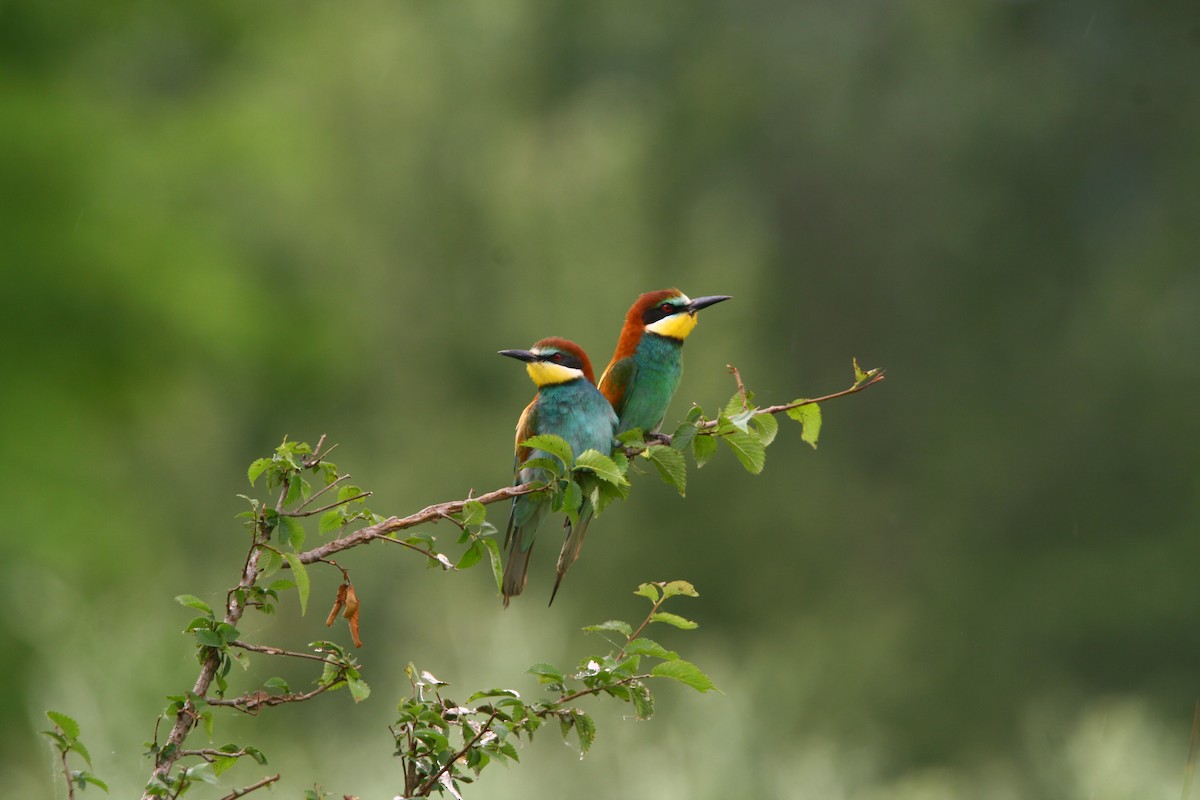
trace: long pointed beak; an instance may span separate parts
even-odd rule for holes
[[[708,296],[696,298],[691,301],[688,307],[692,313],[704,308],[726,300],[732,299],[732,296],[717,295],[715,296]]]
[[[538,360],[538,356],[527,350],[513,349],[515,350],[499,350],[498,354],[510,357],[525,362],[533,362]]]

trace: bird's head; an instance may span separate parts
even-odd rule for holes
[[[527,372],[537,387],[541,387],[569,382],[582,377],[594,384],[595,380],[592,366],[586,352],[578,345],[571,341],[557,337],[550,337],[538,341],[528,350],[502,350],[498,353],[525,362]]]
[[[703,308],[732,298],[724,295],[708,296],[691,299],[677,289],[668,289],[642,294],[627,313],[626,325],[682,341],[688,336],[697,324],[697,312]]]

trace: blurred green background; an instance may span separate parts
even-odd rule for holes
[[[555,548],[536,553],[529,592],[504,613],[485,569],[450,576],[382,546],[345,555],[361,599],[369,702],[353,707],[345,693],[219,725],[217,740],[257,743],[285,777],[274,794],[295,798],[307,786],[384,799],[403,786],[388,734],[409,659],[463,690],[500,684],[537,694],[525,667],[539,660],[570,664],[597,645],[579,627],[642,611],[631,591],[642,580],[689,578],[703,596],[677,608],[703,626],[659,637],[707,670],[724,695],[661,687],[656,719],[642,724],[599,706],[597,746],[582,762],[549,731],[466,797],[1179,798],[1199,696],[1200,514],[1200,13],[1193,2],[807,2],[581,3],[479,0],[460,3],[7,3],[0,7],[0,239],[4,256],[0,456],[3,518],[0,784],[11,797],[65,796],[40,730],[48,707],[74,714],[113,797],[135,796],[149,772],[141,753],[166,696],[190,686],[197,672],[175,593],[219,601],[240,565],[245,466],[287,436],[340,442],[335,461],[372,491],[372,509],[396,515],[510,480],[512,426],[533,389],[519,368],[494,352],[565,334],[606,363],[625,309],[639,292],[667,286],[736,298],[703,314],[670,419],[731,395],[730,362],[766,402],[823,394],[850,384],[850,358],[889,371],[886,384],[827,406],[819,451],[786,424],[760,477],[747,476],[728,453],[691,477],[686,501],[649,473],[597,523],[554,608],[546,609]],[[322,637],[337,575],[317,573],[308,617],[288,603],[278,618],[247,617],[246,638],[291,647]],[[234,686],[282,672],[303,683],[306,671],[266,662]],[[268,773],[239,765],[212,798]]]

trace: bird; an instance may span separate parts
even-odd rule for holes
[[[571,340],[551,336],[537,342],[528,350],[500,350],[499,354],[525,362],[527,372],[537,388],[535,396],[521,414],[516,427],[515,483],[550,479],[546,471],[537,467],[520,469],[520,465],[532,457],[553,457],[540,450],[523,447],[521,443],[535,435],[556,434],[567,442],[576,456],[592,448],[607,456],[612,452],[618,418],[609,402],[596,388],[593,368],[585,351]],[[504,605],[525,589],[529,559],[538,527],[551,502],[541,493],[517,496],[513,501],[504,544],[507,555],[502,582]],[[575,524],[565,520],[566,535],[557,563],[557,576],[550,600],[552,604],[565,573],[578,556],[588,525],[594,513],[587,484],[593,479],[585,474],[579,477],[584,498]]]
[[[601,376],[598,388],[611,404],[619,418],[618,435],[636,427],[648,436],[657,435],[670,402],[678,387],[682,371],[682,348],[684,341],[697,324],[697,311],[732,298],[723,294],[690,299],[676,288],[642,293],[628,310],[613,357]]]

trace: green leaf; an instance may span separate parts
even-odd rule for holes
[[[774,440],[778,434],[779,425],[774,415],[761,413],[755,415],[751,420],[764,447],[768,447]]]
[[[81,773],[79,776],[79,780],[83,782],[92,784],[102,789],[105,793],[109,793],[109,788],[104,781],[88,773]]]
[[[747,391],[745,399],[739,391],[734,393],[719,415],[730,418],[744,413],[752,408],[753,393]]]
[[[71,747],[76,753],[82,757],[90,768],[92,764],[89,752],[83,743],[77,739],[78,734],[75,735],[76,740],[72,742]]]
[[[264,682],[264,688],[279,691],[283,693],[288,693],[290,690],[289,684],[282,678],[277,676],[271,678]]]
[[[869,378],[868,374],[861,369],[857,362],[856,357],[852,357],[852,361],[855,383],[856,386],[864,382]]]
[[[529,438],[520,444],[524,447],[540,450],[559,458],[564,466],[570,466],[575,458],[570,445],[562,438],[553,434],[543,434]]]
[[[632,627],[626,622],[619,620],[610,620],[599,624],[586,627],[582,629],[587,632],[591,632],[614,631],[622,633],[627,638],[632,635]]]
[[[698,593],[690,582],[683,580],[676,580],[665,583],[663,587],[663,594],[665,598],[682,595],[693,597],[699,597]]]
[[[339,530],[344,523],[344,518],[340,510],[335,508],[321,515],[318,528],[320,534],[324,535]]]
[[[682,497],[686,495],[686,487],[687,471],[685,458],[682,452],[672,446],[652,445],[643,453],[656,466],[663,481],[676,488]]]
[[[225,643],[220,635],[216,632],[210,629],[198,629],[193,632],[196,641],[200,644],[208,647],[219,648],[223,647]]]
[[[259,476],[270,467],[272,460],[268,458],[260,458],[253,461],[248,470],[248,475],[249,481],[253,486]]]
[[[492,571],[496,582],[497,590],[501,591],[502,585],[503,567],[498,542],[493,538],[490,537],[483,540],[484,546],[487,548],[490,559]]]
[[[577,524],[579,519],[579,513],[583,500],[582,490],[578,483],[572,480],[567,482],[566,489],[557,496],[554,510],[559,513],[566,513],[572,524]]]
[[[306,534],[304,527],[296,518],[284,515],[282,518],[283,525],[280,529],[281,537],[281,544],[291,546],[294,550],[299,551],[302,549]]]
[[[596,734],[596,729],[595,724],[591,717],[585,713],[576,711],[573,715],[575,726],[582,754],[586,754],[594,742]]]
[[[306,567],[301,561],[298,555],[293,553],[284,553],[283,555],[292,569],[299,596],[302,615],[306,613],[306,609],[310,590],[310,580]]]
[[[348,672],[347,677],[347,686],[355,703],[360,702],[368,697],[370,693],[370,689],[367,683],[356,675],[351,676]]]
[[[199,610],[211,616],[213,613],[212,609],[207,603],[195,596],[190,594],[181,594],[174,598],[177,602],[185,606]]]
[[[596,450],[590,449],[581,453],[575,462],[575,467],[592,472],[603,481],[614,485],[627,485],[628,481],[617,465],[612,459]]]
[[[344,503],[351,501],[358,503],[365,502],[365,497],[362,497],[365,493],[361,487],[349,484],[345,484],[339,487],[337,497],[337,502]]]
[[[639,428],[633,428],[616,436],[617,441],[624,445],[628,445],[639,446],[643,445],[645,440],[643,431]]]
[[[455,569],[466,569],[476,564],[482,560],[484,548],[483,541],[476,539],[471,545],[462,555],[455,565]]]
[[[695,422],[691,420],[685,420],[676,429],[672,436],[671,447],[681,452],[686,452],[690,446],[697,433],[698,428]],[[695,412],[699,408],[694,406],[693,409]]]
[[[533,469],[539,469],[543,470],[551,476],[556,478],[562,475],[564,469],[561,463],[555,458],[543,457],[533,457],[518,465],[521,471]]]
[[[469,527],[481,524],[486,518],[486,509],[484,505],[476,500],[469,500],[464,503],[462,514],[462,524]]]
[[[693,629],[698,627],[698,623],[675,614],[668,612],[657,612],[651,616],[651,621],[656,622],[664,622],[681,629]]]
[[[692,451],[694,459],[698,468],[703,467],[715,455],[717,448],[717,444],[714,436],[710,435],[697,435],[694,439],[692,445]]]
[[[667,650],[656,642],[644,637],[639,637],[628,642],[624,649],[625,654],[630,655],[648,656],[665,660],[675,660],[679,658],[678,653]]]
[[[527,672],[538,677],[540,683],[546,683],[550,682],[561,683],[565,680],[563,673],[555,666],[548,663],[540,662],[529,667]]]
[[[703,693],[715,689],[715,686],[710,679],[693,664],[683,660],[660,662],[651,669],[652,676],[669,678],[681,682]]]
[[[745,469],[752,474],[760,474],[765,462],[765,454],[764,447],[760,439],[755,435],[735,430],[722,437],[732,450]]]
[[[657,603],[660,597],[660,591],[658,587],[651,583],[642,583],[633,594],[646,597],[653,603]]]
[[[77,722],[71,717],[63,713],[52,711],[45,712],[47,718],[60,729],[67,738],[72,739],[77,739],[80,734],[80,728]]]
[[[802,434],[802,439],[816,449],[822,422],[820,406],[814,403],[791,408],[786,412],[790,418],[801,423],[803,427]]]
[[[629,684],[631,699],[635,709],[636,718],[639,720],[648,720],[653,716],[654,710],[653,698],[649,688],[643,681],[636,681]]]

